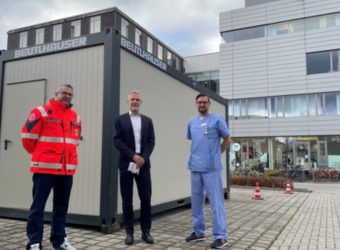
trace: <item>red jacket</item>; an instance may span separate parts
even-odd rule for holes
[[[79,116],[71,107],[52,98],[49,103],[43,106],[39,106],[31,111],[26,122],[22,128],[22,142],[23,146],[28,153],[32,154],[30,171],[33,173],[37,173],[61,175],[74,175],[78,164],[78,160],[76,148],[78,146],[81,134],[81,122]]]

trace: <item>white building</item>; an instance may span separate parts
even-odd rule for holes
[[[256,166],[261,165],[270,169],[278,169],[299,166],[307,170],[313,167],[321,167],[340,168],[340,64],[339,60],[340,44],[340,0],[246,0],[245,8],[220,13],[220,30],[223,40],[220,49],[220,94],[224,97],[229,99],[229,109],[230,127],[233,140],[241,143],[241,150],[236,156],[236,161],[241,161],[243,165]]]

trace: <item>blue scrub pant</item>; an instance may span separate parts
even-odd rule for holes
[[[60,246],[64,241],[64,237],[66,237],[65,224],[71,190],[73,180],[73,176],[44,174],[33,174],[33,201],[29,213],[27,223],[27,236],[29,240],[27,247],[28,250],[30,244],[41,243],[43,238],[44,214],[45,206],[51,190],[53,189],[53,206],[51,227],[50,240],[54,247]]]
[[[191,172],[191,187],[192,217],[192,224],[193,230],[197,235],[201,236],[205,236],[206,232],[205,227],[205,194],[207,195],[211,207],[212,215],[212,231],[214,239],[222,239],[227,240],[227,223],[224,205],[224,195],[222,177],[221,171],[216,171],[212,172]]]

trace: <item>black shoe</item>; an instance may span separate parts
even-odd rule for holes
[[[154,240],[150,233],[143,233],[142,236],[142,240],[149,244],[153,244],[154,242]]]
[[[222,248],[226,246],[227,246],[228,243],[227,240],[221,239],[217,239],[211,244],[211,248],[218,249]]]
[[[194,232],[189,236],[185,238],[186,242],[194,242],[205,241],[206,239],[206,237],[204,235],[200,236],[196,235],[196,233]]]
[[[134,243],[134,239],[133,235],[127,234],[125,240],[125,244],[128,245],[132,245]]]

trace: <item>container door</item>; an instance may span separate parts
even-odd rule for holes
[[[32,183],[32,178],[29,171],[30,155],[22,148],[21,139],[21,127],[24,124],[31,109],[37,106],[43,105],[45,101],[45,80],[4,84],[0,137],[0,193],[1,207],[14,208],[28,208],[32,199],[31,191]]]

